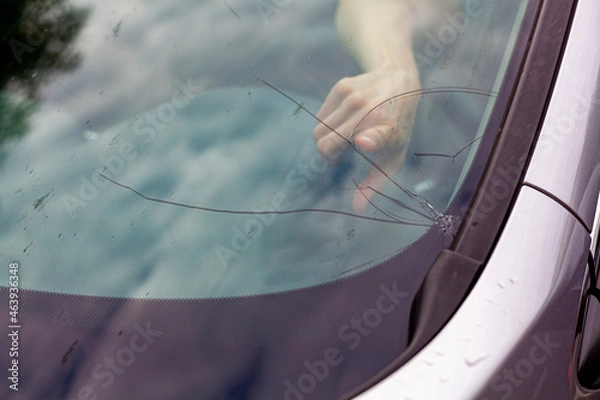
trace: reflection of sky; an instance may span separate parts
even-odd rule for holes
[[[314,74],[331,74],[330,69],[321,67],[321,71],[307,71],[325,60],[311,60],[313,55],[325,55],[328,63],[337,60],[337,65],[348,65],[347,72],[354,68],[348,56],[339,48],[331,49],[328,43],[336,41],[332,21],[335,1],[315,1],[295,2],[273,14],[265,24],[257,6],[251,1],[228,1],[241,19],[236,18],[221,0],[203,2],[183,1],[149,5],[145,2],[105,2],[92,4],[93,13],[79,37],[77,49],[84,55],[84,62],[74,74],[60,78],[46,90],[48,99],[73,115],[81,122],[89,120],[91,126],[104,128],[161,102],[171,93],[173,80],[190,78],[207,86],[253,83],[255,73],[269,73],[268,78],[280,82],[293,80],[296,86],[314,80]],[[322,79],[306,87],[323,88]],[[284,75],[274,78],[272,71],[284,69]],[[264,65],[259,58],[269,57],[269,65]],[[346,72],[337,68],[335,79]],[[324,83],[331,86],[336,80]],[[90,4],[82,1],[81,6]]]
[[[77,43],[84,60],[80,68],[45,87],[45,101],[32,120],[32,131],[8,150],[9,155],[1,167],[0,239],[5,249],[0,257],[22,262],[22,287],[41,290],[114,296],[193,297],[235,295],[286,290],[325,282],[340,276],[349,268],[374,265],[413,241],[424,230],[357,220],[337,215],[309,214],[278,216],[266,228],[253,217],[215,214],[149,202],[103,180],[81,207],[76,208],[72,219],[64,199],[79,199],[82,188],[103,166],[102,157],[112,159],[128,144],[136,153],[111,176],[151,196],[189,204],[236,210],[269,209],[282,192],[290,202],[280,209],[318,208],[351,211],[348,205],[354,190],[352,177],[361,182],[365,164],[350,164],[325,171],[307,185],[299,182],[299,169],[316,155],[311,133],[316,121],[277,93],[258,82],[255,73],[293,94],[315,112],[335,80],[358,72],[335,38],[332,22],[333,2],[293,2],[265,22],[252,2],[229,2],[240,18],[233,15],[221,0],[194,4],[103,3],[95,8]],[[433,160],[428,165],[410,160],[399,174],[405,182],[427,192],[427,198],[442,210],[462,163]],[[422,102],[423,115],[432,115],[413,140],[413,146],[444,145],[434,127],[444,126],[444,142],[458,149],[479,126],[479,118],[461,118],[437,112],[435,104],[443,98]],[[189,82],[207,89],[184,108],[176,109],[176,116],[152,139],[138,134],[140,126],[149,130],[148,114],[171,102],[173,94],[182,99],[178,82]],[[234,243],[240,230],[259,231],[250,243]],[[459,100],[460,109],[470,112]]]
[[[169,284],[179,285],[189,281],[187,274],[210,274],[198,257],[188,261],[190,268],[186,272],[153,270],[151,266],[174,264],[176,259],[168,260],[171,249],[183,254],[198,247],[199,223],[179,209],[159,206],[154,213],[137,210],[130,193],[117,192],[118,200],[107,197],[116,190],[103,190],[71,219],[63,203],[64,194],[77,195],[81,177],[90,178],[92,169],[102,167],[97,157],[117,153],[122,131],[112,126],[127,118],[142,114],[171,99],[177,80],[207,87],[256,84],[255,73],[278,72],[264,77],[282,83],[292,75],[296,87],[310,81],[305,90],[324,87],[305,66],[290,64],[290,60],[301,58],[310,59],[313,51],[337,46],[332,25],[333,2],[301,2],[282,9],[265,21],[252,2],[229,2],[241,19],[232,14],[221,0],[200,3],[188,2],[150,5],[146,2],[106,2],[93,4],[90,18],[78,38],[77,49],[83,56],[81,67],[69,75],[62,75],[44,89],[46,104],[33,120],[34,129],[12,151],[2,170],[3,183],[3,242],[10,255],[22,254],[36,273],[23,279],[23,285],[44,290],[71,291],[74,286],[90,288],[81,292],[115,295],[131,294],[143,280],[161,279],[164,296],[184,295],[181,287],[169,291]],[[153,176],[153,186],[164,186],[171,181],[169,194],[204,180],[203,192],[213,193],[213,200],[227,198],[222,192],[222,181],[209,172],[207,165],[218,165],[226,181],[235,182],[233,175],[241,169],[231,163],[232,156],[221,151],[204,151],[210,143],[189,127],[200,125],[207,136],[215,134],[206,120],[195,119],[189,126],[179,116],[161,135],[162,140],[174,131],[190,138],[191,146],[171,139],[154,141],[148,151],[161,147],[160,160],[140,157],[129,163],[120,179],[130,178],[129,182],[143,182]],[[216,285],[209,278],[193,280],[202,294]],[[330,58],[348,57],[338,46],[332,51],[319,50]],[[94,131],[102,132],[98,141],[86,141],[84,137]],[[256,161],[257,153],[243,152],[249,163]],[[306,133],[312,131],[313,122],[303,123]],[[189,151],[200,149],[204,154],[200,159]],[[287,67],[283,76],[279,70],[277,62]],[[72,2],[76,6],[91,6],[88,2]],[[195,296],[199,293],[192,286],[188,296]],[[330,85],[340,77],[329,77]],[[235,160],[241,163],[242,157],[235,154]],[[323,69],[324,75],[330,74],[330,69]],[[288,168],[290,161],[280,162]],[[249,92],[251,87],[239,92]]]
[[[287,175],[315,159],[316,151],[310,131],[314,123],[307,114],[295,113],[295,105],[281,101],[281,96],[270,89],[253,87],[213,90],[200,95],[186,107],[155,138],[146,143],[129,121],[105,131],[95,140],[83,140],[73,120],[49,107],[43,108],[32,122],[36,128],[12,149],[3,169],[3,212],[6,222],[0,230],[0,240],[7,246],[8,254],[22,256],[22,287],[52,291],[139,297],[196,297],[258,293],[307,286],[335,279],[349,266],[357,266],[391,254],[417,237],[423,229],[407,230],[395,225],[383,225],[335,215],[305,214],[271,217],[268,227],[253,216],[228,216],[149,202],[102,180],[104,186],[84,195],[85,205],[72,203],[73,219],[65,203],[71,199],[82,200],[80,193],[83,182],[92,182],[94,169],[134,186],[147,195],[184,203],[237,210],[318,208],[350,210],[351,182],[336,177],[341,167],[322,172],[311,170],[314,181],[309,185],[298,183],[300,172],[293,175],[294,183],[286,182]],[[113,160],[125,144],[131,144],[137,153],[133,159],[115,164],[116,172],[104,168],[102,159]],[[240,239],[239,232],[247,232],[248,227],[260,231],[253,240]],[[313,108],[319,103],[305,98],[306,106]],[[286,205],[275,199],[282,193],[286,196]]]

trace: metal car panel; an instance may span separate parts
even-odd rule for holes
[[[551,319],[556,320],[552,309],[555,299],[571,298],[572,314],[566,321],[574,330],[579,294],[573,287],[573,282],[580,286],[585,273],[585,262],[590,240],[587,231],[575,217],[552,199],[528,187],[523,187],[504,231],[480,279],[453,318],[442,330],[420,353],[381,384],[364,393],[358,399],[404,398],[409,399],[431,399],[436,398],[459,399],[474,398],[479,393],[494,384],[493,378],[502,367],[513,349],[531,338],[527,333],[537,319],[549,313]],[[571,342],[559,347],[555,353],[568,359]],[[542,336],[532,340],[545,341],[546,337]],[[566,376],[563,389],[568,393]]]
[[[588,228],[592,226],[596,201],[600,188],[600,113],[596,112],[600,104],[600,47],[592,43],[594,38],[600,37],[600,2],[593,0],[580,0],[575,17],[559,74],[539,139],[525,178],[525,182],[536,186],[555,196],[564,202],[582,218]]]
[[[600,340],[600,302],[588,290],[589,295],[583,297],[580,310],[581,322],[581,331],[578,331],[573,348],[573,359],[571,365],[571,395],[573,399],[584,400],[600,398],[600,391],[598,385],[600,381],[600,371],[598,371],[599,359],[598,351]],[[590,267],[594,268],[596,280],[598,275],[598,263],[600,259],[600,198],[596,208],[595,221],[591,236],[590,259],[592,263]],[[590,273],[584,283],[584,289],[593,290],[594,282]]]

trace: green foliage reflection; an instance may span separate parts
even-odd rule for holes
[[[0,5],[0,82],[0,148],[7,140],[21,138],[27,131],[27,120],[35,108],[35,102],[39,95],[40,87],[58,73],[72,70],[78,66],[82,57],[70,46],[83,26],[89,13],[88,9],[74,7],[64,0],[1,0]]]

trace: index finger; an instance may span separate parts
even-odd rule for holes
[[[352,205],[355,212],[364,212],[373,199],[377,192],[382,190],[390,181],[392,176],[400,169],[404,162],[407,154],[408,146],[404,146],[400,152],[391,152],[382,157],[380,162],[370,170],[365,179],[361,183],[355,192]]]

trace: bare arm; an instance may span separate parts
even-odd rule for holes
[[[331,90],[318,114],[328,125],[320,124],[312,131],[319,151],[327,160],[334,161],[348,146],[346,139],[350,140],[361,150],[375,153],[375,161],[389,175],[393,175],[404,162],[419,100],[417,96],[396,97],[401,94],[421,89],[419,73],[412,50],[413,35],[420,29],[436,26],[442,19],[444,12],[458,8],[461,0],[339,0],[336,16],[336,28],[341,41],[355,58],[363,70],[362,74],[341,79]],[[389,179],[374,167],[361,184],[354,195],[353,208],[357,211],[364,211],[376,190],[381,190]]]
[[[362,68],[366,72],[385,66],[405,68],[414,68],[414,60],[412,56],[412,35],[415,12],[413,0],[340,0],[336,16],[336,27],[341,41],[352,53]]]
[[[359,75],[341,79],[331,90],[318,114],[335,132],[320,123],[313,132],[319,151],[327,160],[334,161],[348,146],[345,138],[350,139],[361,151],[376,152],[376,162],[389,174],[393,174],[403,164],[419,98],[413,97],[389,102],[373,111],[374,107],[400,94],[420,88],[419,74],[412,51],[412,40],[414,16],[413,0],[340,0],[336,16],[336,27],[341,41],[356,59],[365,72]],[[360,189],[355,192],[353,207],[356,211],[364,211],[375,190],[380,190],[387,182],[387,178],[374,168],[360,185]]]

